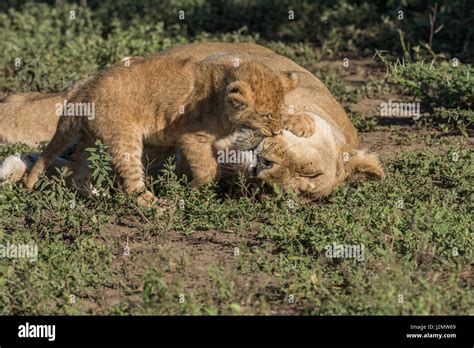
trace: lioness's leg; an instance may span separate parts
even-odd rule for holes
[[[184,136],[179,140],[178,145],[191,169],[193,176],[191,183],[191,188],[198,188],[204,185],[212,182],[218,179],[219,175],[219,169],[212,146],[213,140],[211,137],[203,134],[198,133],[196,134],[189,134]]]

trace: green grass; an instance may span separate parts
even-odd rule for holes
[[[474,70],[471,65],[449,62],[433,63],[429,64],[422,62],[415,62],[400,66],[394,65],[391,66],[392,73],[391,78],[394,82],[404,93],[409,95],[415,100],[420,102],[422,110],[430,113],[430,118],[426,119],[428,123],[437,125],[443,128],[452,125],[463,132],[473,128],[474,120],[474,111],[472,110],[474,97]]]
[[[1,185],[0,233],[2,244],[36,242],[40,248],[37,262],[20,259],[0,259],[0,314],[82,314],[91,313],[140,314],[265,314],[278,313],[326,315],[357,314],[468,314],[473,305],[469,281],[473,247],[472,224],[472,207],[473,153],[462,147],[453,147],[446,151],[427,150],[403,153],[385,164],[388,178],[382,183],[352,184],[336,191],[330,198],[310,204],[300,204],[291,196],[284,194],[240,196],[215,185],[194,193],[169,170],[155,182],[160,195],[166,199],[167,209],[161,214],[146,210],[138,213],[132,200],[117,192],[110,198],[100,197],[84,200],[68,189],[60,179],[48,181],[44,178],[35,192],[29,194],[19,185]],[[364,245],[364,260],[329,258],[325,256],[326,245],[334,244]],[[200,262],[192,249],[201,246],[220,254]],[[207,239],[197,244],[192,241],[213,231],[221,238],[215,251]],[[132,221],[126,236],[116,231],[123,221]],[[130,244],[129,256],[124,256],[124,246]],[[116,303],[109,304],[110,298],[116,298]],[[76,302],[71,304],[71,295],[75,296]],[[169,241],[170,234],[176,243]]]

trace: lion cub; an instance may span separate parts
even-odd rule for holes
[[[117,64],[99,73],[75,93],[67,103],[68,112],[63,111],[55,135],[30,173],[26,185],[30,189],[34,186],[40,173],[72,142],[79,141],[79,150],[92,145],[97,138],[107,145],[123,187],[127,193],[142,192],[141,198],[148,202],[157,200],[151,192],[145,191],[144,170],[141,159],[144,143],[162,146],[179,146],[193,173],[192,187],[199,187],[216,179],[219,171],[213,146],[215,142],[223,139],[243,129],[251,129],[260,139],[280,133],[283,122],[281,111],[285,92],[295,89],[297,82],[296,74],[289,72],[278,74],[260,63],[243,63],[238,66],[164,56],[155,56],[139,60],[128,66]],[[94,111],[94,114],[78,114],[78,105]]]

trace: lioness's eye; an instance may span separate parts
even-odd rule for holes
[[[297,174],[303,177],[311,178],[315,178],[323,174],[322,172],[318,172],[314,173],[299,173]]]

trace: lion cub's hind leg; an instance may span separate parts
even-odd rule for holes
[[[52,164],[59,155],[65,151],[68,146],[74,143],[77,139],[78,135],[74,126],[74,122],[69,119],[61,118],[58,125],[56,132],[52,139],[43,152],[40,158],[35,163],[28,176],[26,183],[26,189],[31,190],[39,178],[40,174]]]
[[[146,190],[145,186],[144,171],[142,160],[143,145],[142,134],[139,129],[123,126],[118,131],[105,135],[102,140],[107,145],[112,158],[112,162],[122,181],[123,190],[129,194],[136,193],[140,193],[138,199],[138,203],[144,206],[151,207],[155,205],[158,201],[157,197],[151,192]]]

